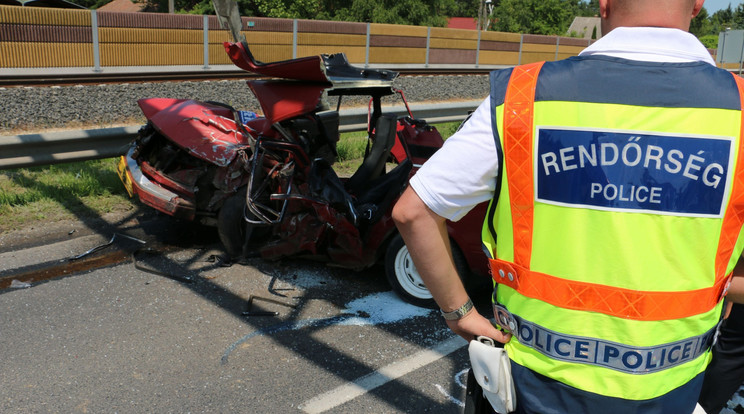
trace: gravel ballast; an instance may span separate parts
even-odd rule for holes
[[[104,128],[116,125],[133,125],[143,123],[144,119],[136,103],[139,99],[153,97],[188,99],[224,102],[240,110],[260,111],[258,103],[243,80],[162,82],[113,84],[0,88],[0,99],[4,104],[4,110],[0,115],[0,135],[9,135],[32,131],[62,128]],[[395,87],[403,90],[409,103],[484,99],[488,94],[488,75],[449,75],[445,76],[401,76],[395,82]],[[367,100],[362,97],[351,102],[345,98],[343,105],[366,105]],[[387,97],[383,103],[399,103],[397,98]],[[334,106],[337,98],[332,97],[328,101]]]

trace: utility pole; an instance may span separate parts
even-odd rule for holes
[[[491,15],[493,11],[494,5],[492,0],[485,0],[485,26],[484,30],[489,30],[491,22]]]
[[[490,26],[490,16],[493,10],[493,0],[481,0],[479,3],[479,7],[477,23],[477,30],[482,31],[487,31]]]
[[[484,4],[484,0],[480,0],[482,1],[479,1],[479,7],[477,21],[477,30],[481,32]]]

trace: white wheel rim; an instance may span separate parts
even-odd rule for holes
[[[411,258],[407,248],[404,244],[396,254],[394,264],[395,277],[405,292],[418,299],[432,299],[432,295],[426,287],[417,270]]]

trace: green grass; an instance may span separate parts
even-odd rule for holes
[[[343,162],[353,160],[358,160],[362,158],[365,152],[367,145],[367,135],[366,131],[354,132],[341,134],[341,138],[337,144],[338,161]],[[435,125],[437,129],[445,140],[455,132],[459,126],[460,122],[450,122],[447,123]]]
[[[341,134],[340,140],[337,144],[338,161],[347,161],[362,158],[366,149],[368,140],[366,131],[354,132]]]
[[[339,176],[350,176],[358,167],[364,156],[367,145],[367,131],[354,132],[341,134],[341,138],[337,144],[337,148],[338,158],[334,168]],[[445,140],[455,132],[460,124],[458,121],[434,125]]]
[[[127,211],[133,209],[134,205],[129,199],[116,173],[116,161],[111,159],[89,161],[0,171],[0,232],[19,228],[28,224],[44,220],[57,221],[66,219],[95,217],[114,211]]]
[[[460,122],[451,122],[445,123],[435,125],[440,134],[445,140],[455,133],[460,126]]]
[[[48,222],[69,219],[94,218],[112,212],[133,210],[137,206],[128,196],[116,172],[117,159],[102,159],[89,161],[0,171],[0,233],[21,228],[42,221]],[[343,133],[337,146],[339,157],[334,167],[340,176],[351,175],[361,163],[367,144],[366,132]],[[448,137],[456,130],[458,122],[435,125],[443,137]]]

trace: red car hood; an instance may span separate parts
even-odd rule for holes
[[[194,156],[222,167],[226,166],[235,158],[237,150],[248,145],[248,138],[238,128],[231,111],[224,107],[191,100],[162,98],[139,99],[138,104],[146,117],[161,134]]]

